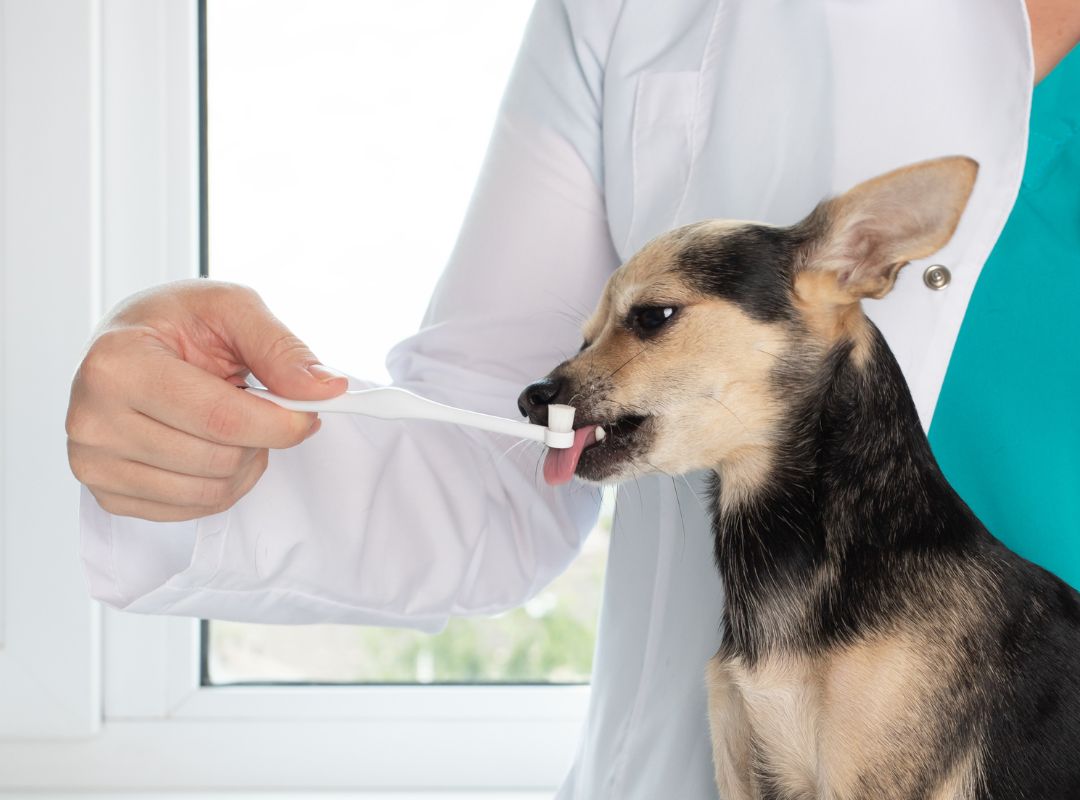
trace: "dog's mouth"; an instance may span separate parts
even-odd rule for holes
[[[610,421],[590,420],[579,422],[572,447],[565,449],[548,449],[544,467],[545,481],[551,485],[560,485],[568,482],[576,475],[587,480],[602,481],[615,475],[629,462],[644,451],[652,417],[640,415],[624,415]],[[605,435],[600,441],[596,437],[596,427],[602,428]]]

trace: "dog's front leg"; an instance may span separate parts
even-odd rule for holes
[[[752,733],[743,700],[731,678],[729,664],[715,655],[706,666],[706,683],[708,695],[708,710],[716,783],[722,800],[758,800],[752,783],[750,746]]]

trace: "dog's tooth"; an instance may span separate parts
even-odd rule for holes
[[[594,434],[595,440],[598,442],[603,440],[607,436],[605,429],[601,426],[596,426]]]

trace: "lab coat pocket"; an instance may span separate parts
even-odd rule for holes
[[[673,227],[689,178],[692,159],[692,135],[698,91],[699,72],[695,71],[644,73],[639,76],[635,98],[632,133],[633,210],[624,251],[631,254],[653,237]]]

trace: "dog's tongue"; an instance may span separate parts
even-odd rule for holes
[[[563,449],[549,448],[547,452],[544,467],[544,479],[550,485],[561,485],[571,481],[584,448],[596,441],[595,433],[596,429],[595,424],[574,430],[574,441],[572,447]]]

